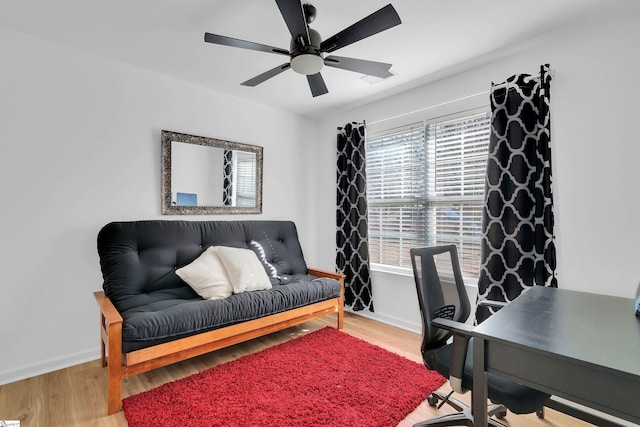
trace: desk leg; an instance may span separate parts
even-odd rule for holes
[[[487,376],[485,370],[485,340],[474,336],[473,343],[473,378],[472,401],[472,413],[474,422],[473,427],[487,427],[488,423],[487,404]]]

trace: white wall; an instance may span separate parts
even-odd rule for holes
[[[0,194],[2,198],[0,228],[0,270],[2,274],[0,285],[0,384],[99,357],[98,309],[91,292],[101,289],[102,282],[96,250],[96,234],[108,221],[144,219],[184,219],[160,216],[160,134],[163,129],[264,146],[264,202],[262,215],[252,215],[247,218],[291,219],[300,224],[305,223],[308,213],[304,198],[291,196],[306,194],[307,165],[298,160],[305,157],[308,130],[312,123],[294,115],[211,91],[0,28]],[[300,233],[304,247],[312,244],[310,233],[302,226]],[[191,217],[186,219],[242,219],[246,217]]]
[[[354,120],[374,121],[486,90],[490,81],[498,81],[518,72],[536,72],[539,65],[548,61],[557,72],[552,85],[552,124],[559,275],[560,287],[631,297],[640,278],[640,228],[634,224],[640,201],[636,196],[637,164],[640,154],[635,125],[638,112],[640,61],[636,46],[640,36],[640,18],[636,15],[613,22],[593,23],[531,40],[520,51],[504,53],[470,69],[411,91],[339,113],[317,122],[241,100],[0,28],[0,193],[3,197],[0,226],[0,267],[3,275],[0,284],[0,384],[98,357],[98,310],[91,293],[102,288],[95,240],[98,229],[108,221],[169,218],[160,216],[160,131],[164,129],[264,146],[264,175],[263,214],[256,216],[213,217],[219,219],[267,218],[296,220],[308,263],[316,267],[333,269],[335,252],[335,127]],[[375,273],[376,317],[419,331],[412,278]],[[212,217],[189,217],[184,219],[208,219]]]
[[[637,77],[640,73],[640,58],[637,44],[640,39],[640,16],[636,14],[608,22],[588,22],[528,41],[521,49],[484,58],[483,64],[401,94],[335,114],[319,123],[315,157],[319,166],[313,183],[318,202],[314,207],[318,236],[315,254],[326,268],[333,265],[335,184],[335,170],[325,170],[324,165],[335,164],[335,127],[349,121],[362,120],[373,122],[422,108],[436,105],[487,90],[491,81],[498,82],[513,74],[524,72],[536,73],[542,63],[550,63],[556,74],[551,86],[552,145],[559,287],[632,298],[640,278],[640,228],[637,224],[640,201],[637,188],[640,147],[637,136],[640,92]],[[420,331],[418,308],[411,277],[374,273],[373,283],[376,317]],[[442,109],[432,109],[425,113],[426,117]]]

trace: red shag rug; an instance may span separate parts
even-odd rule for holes
[[[320,330],[264,350],[212,368],[191,376],[124,399],[123,408],[129,427],[186,426],[224,427],[257,426],[389,427],[395,426],[419,405],[433,391],[446,382],[443,377],[419,364],[330,327]]]

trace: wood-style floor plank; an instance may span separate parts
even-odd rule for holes
[[[88,426],[103,427],[125,427],[127,423],[122,412],[110,416],[106,416],[106,368],[101,367],[100,360],[79,365],[5,385],[0,387],[0,419],[21,419],[21,427],[84,427]],[[328,316],[260,338],[129,378],[123,381],[123,397],[139,393],[164,383],[188,376],[221,363],[227,362],[327,326],[335,326],[336,317]],[[345,332],[422,364],[420,353],[420,335],[350,313],[345,313]],[[525,415],[509,414],[503,422],[511,427],[583,427],[591,425],[548,409],[544,420],[538,419],[535,414]],[[409,427],[417,422],[453,411],[445,406],[438,411],[424,402],[397,427]],[[460,398],[468,403],[471,397],[468,393]],[[446,383],[441,390],[449,391]]]

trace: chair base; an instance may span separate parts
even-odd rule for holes
[[[459,426],[464,426],[473,427],[473,416],[471,412],[471,408],[467,405],[454,397],[449,397],[448,400],[446,395],[440,392],[434,392],[430,397],[430,401],[444,401],[459,412],[454,414],[449,414],[437,417],[414,424],[413,427],[422,427],[431,426],[436,427]],[[488,417],[495,415],[503,418],[506,414],[506,409],[503,405],[497,404],[490,404],[488,408]],[[494,427],[508,427],[493,418],[488,418],[488,425]]]

